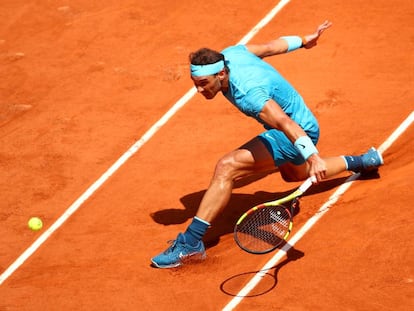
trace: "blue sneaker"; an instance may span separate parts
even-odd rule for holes
[[[206,254],[204,245],[202,241],[201,241],[194,247],[188,244],[186,244],[185,237],[182,233],[178,234],[177,240],[171,241],[171,246],[167,250],[151,259],[153,266],[160,268],[172,268],[180,266],[191,261],[202,260],[206,259]]]
[[[384,163],[383,159],[380,153],[373,147],[371,147],[366,153],[361,155],[363,168],[362,173],[375,171],[377,170],[379,166],[383,165]]]

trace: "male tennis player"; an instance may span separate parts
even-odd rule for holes
[[[153,266],[160,268],[170,268],[179,266],[189,259],[204,259],[206,255],[202,239],[210,224],[219,214],[229,201],[235,180],[257,173],[268,171],[277,167],[285,181],[300,181],[314,175],[317,182],[347,170],[363,173],[377,169],[383,162],[381,154],[373,148],[360,156],[321,157],[316,147],[319,137],[319,127],[317,121],[298,92],[271,66],[261,59],[265,57],[294,51],[301,48],[309,49],[315,46],[320,35],[331,26],[331,22],[325,21],[311,34],[304,36],[285,36],[264,44],[252,44],[232,46],[227,48],[220,53],[210,49],[204,48],[190,54],[190,66],[191,78],[198,92],[208,99],[212,99],[220,92],[245,115],[252,117],[264,125],[265,131],[239,148],[228,153],[218,161],[211,183],[202,200],[196,215],[184,233],[179,233],[175,241],[164,252],[151,259]]]

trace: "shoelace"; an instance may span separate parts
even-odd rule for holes
[[[178,240],[171,240],[167,241],[168,244],[172,244],[171,245],[164,253],[166,254],[171,253],[174,249],[178,242]]]

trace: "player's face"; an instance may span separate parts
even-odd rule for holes
[[[206,99],[210,99],[214,98],[216,94],[220,91],[221,91],[221,81],[219,77],[219,75],[211,75],[209,76],[195,77],[191,77],[196,88],[198,92],[202,94]]]

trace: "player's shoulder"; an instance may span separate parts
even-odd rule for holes
[[[220,52],[224,55],[227,55],[241,53],[248,52],[248,50],[246,46],[244,45],[239,44],[239,45],[230,46],[226,48]]]

